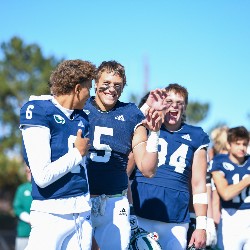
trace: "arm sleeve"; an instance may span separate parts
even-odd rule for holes
[[[38,186],[42,188],[46,187],[60,178],[72,170],[76,166],[81,163],[82,159],[83,159],[79,151],[75,148],[70,149],[67,153],[54,162],[51,162],[50,134],[49,128],[41,126],[23,126],[22,133],[24,144],[29,162],[29,166],[31,170],[34,180]]]

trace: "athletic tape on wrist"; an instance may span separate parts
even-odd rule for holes
[[[154,132],[156,131],[149,131],[149,132],[146,148],[147,152],[158,152],[159,137],[160,131]]]
[[[207,225],[207,217],[205,216],[197,216],[196,219],[196,229],[205,229],[206,231]]]
[[[208,200],[207,193],[200,193],[198,194],[194,194],[193,197],[193,204],[208,204]]]
[[[147,109],[151,107],[145,103],[144,103],[140,109],[145,116],[145,114]]]

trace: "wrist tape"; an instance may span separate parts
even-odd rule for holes
[[[197,216],[196,219],[196,229],[205,229],[206,231],[207,225],[207,217],[205,216]]]
[[[146,147],[146,151],[149,152],[158,152],[159,137],[160,131],[154,132],[156,131],[149,131],[149,133]]]
[[[147,109],[151,107],[145,103],[144,103],[140,109],[143,114],[145,115]]]
[[[208,204],[208,200],[207,193],[200,193],[198,194],[194,194],[193,197],[193,204]]]

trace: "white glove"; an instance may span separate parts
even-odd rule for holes
[[[217,243],[217,235],[216,228],[214,222],[214,220],[213,219],[208,217],[207,220],[206,236],[207,236],[206,244],[207,246],[211,246],[214,247]]]

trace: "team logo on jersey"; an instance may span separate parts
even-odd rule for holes
[[[246,169],[249,170],[250,170],[250,166]]]
[[[79,127],[85,127],[82,121],[81,120],[78,124]]]
[[[192,141],[189,134],[185,134],[187,135],[183,135],[182,138],[188,140],[188,141]]]
[[[123,115],[119,115],[114,118],[121,121],[125,121],[125,120]]]
[[[222,164],[225,169],[231,171],[233,171],[235,168],[233,165],[227,162],[223,162]]]
[[[64,124],[65,122],[65,120],[62,116],[58,115],[54,115],[54,118],[57,123]]]

